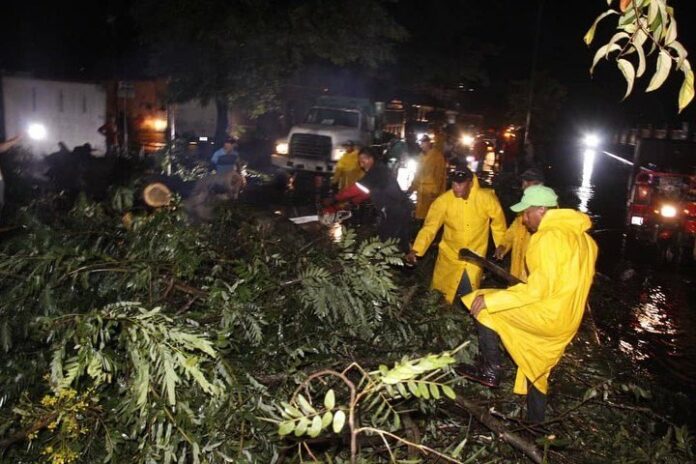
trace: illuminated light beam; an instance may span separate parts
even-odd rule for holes
[[[634,163],[618,156],[613,154],[606,151],[603,151],[602,153],[619,161],[623,163],[628,165],[633,166]]]

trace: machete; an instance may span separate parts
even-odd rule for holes
[[[515,285],[524,282],[511,274],[501,267],[497,265],[467,248],[462,248],[459,252],[459,259],[471,262],[490,271],[495,275],[503,279],[511,285]]]

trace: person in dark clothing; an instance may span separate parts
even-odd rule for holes
[[[370,148],[365,147],[360,150],[358,159],[361,169],[365,170],[365,175],[357,182],[343,189],[333,198],[325,203],[330,208],[337,203],[346,202],[358,204],[370,199],[378,213],[377,226],[378,235],[381,240],[394,239],[398,240],[399,248],[407,252],[410,248],[410,224],[412,216],[412,205],[407,196],[400,188],[396,179],[390,169],[382,163],[376,162],[374,154]]]

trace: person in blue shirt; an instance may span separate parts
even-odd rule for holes
[[[239,158],[239,153],[237,149],[237,140],[234,138],[229,138],[224,141],[223,147],[214,152],[211,159],[211,162],[218,173],[223,174],[233,170],[237,171],[237,162]]]

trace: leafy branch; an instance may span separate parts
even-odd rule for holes
[[[669,76],[672,69],[683,72],[683,80],[678,99],[679,113],[694,99],[694,73],[687,58],[688,52],[678,40],[677,22],[674,15],[674,9],[667,5],[667,0],[620,0],[619,10],[609,9],[598,16],[584,37],[584,41],[588,46],[593,42],[598,24],[604,19],[613,15],[619,15],[616,32],[607,43],[598,48],[594,56],[590,71],[592,75],[595,67],[602,58],[607,59],[612,58],[626,80],[627,88],[624,99],[632,93],[635,80],[643,76],[647,67],[646,58],[657,51],[656,69],[645,92],[651,92],[660,88]],[[646,55],[645,46],[650,43],[650,49]],[[634,61],[630,59],[633,54],[637,57]],[[610,7],[614,0],[607,0]]]

